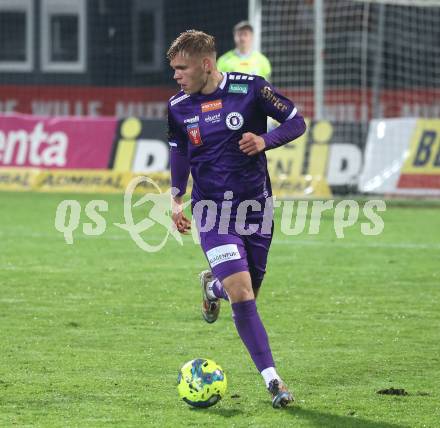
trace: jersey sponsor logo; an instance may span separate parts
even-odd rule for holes
[[[247,94],[248,90],[248,84],[238,84],[232,83],[229,86],[229,88],[228,92],[231,93]]]
[[[269,102],[274,105],[274,107],[281,111],[281,112],[285,112],[288,108],[279,98],[275,96],[272,90],[269,86],[264,86],[260,91],[262,97]]]
[[[239,129],[243,126],[244,122],[243,116],[238,112],[232,112],[227,115],[225,123],[230,130],[237,130]]]
[[[199,124],[189,124],[191,125],[187,125],[187,132],[190,140],[193,145],[198,146],[203,144],[201,137],[200,129],[198,125]]]
[[[172,100],[170,103],[171,106],[173,106],[178,103],[187,98],[191,95],[188,94],[185,94],[177,98]]]
[[[199,118],[200,119],[198,115],[195,116],[190,118],[185,119],[184,121],[185,125],[186,123],[190,124],[199,122]]]
[[[207,102],[201,104],[201,109],[203,113],[216,110],[222,109],[222,100],[220,99],[216,99],[218,100],[215,100]]]
[[[222,263],[232,260],[237,260],[241,258],[238,248],[236,244],[225,244],[208,250],[206,254],[211,267],[212,268]]]
[[[212,114],[205,117],[204,120],[207,124],[208,123],[214,124],[220,122],[221,118],[221,114],[220,112],[218,113]]]

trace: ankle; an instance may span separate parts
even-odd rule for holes
[[[267,388],[268,387],[269,387],[270,382],[275,379],[276,379],[281,382],[281,379],[276,371],[277,370],[273,367],[269,367],[261,371],[261,374],[265,382]]]

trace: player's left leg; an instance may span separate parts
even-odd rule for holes
[[[254,363],[261,374],[272,397],[272,405],[276,408],[285,406],[294,400],[292,395],[277,373],[271,350],[267,333],[258,313],[253,290],[251,277],[248,271],[233,274],[223,279],[223,284],[230,298],[233,314],[234,321],[238,332],[250,355]]]
[[[212,306],[213,303],[219,304],[221,295],[217,296],[215,301],[207,295],[205,284],[214,276],[218,279],[222,286],[223,291],[231,302],[234,321],[238,332],[257,368],[262,375],[268,388],[272,395],[272,403],[274,407],[282,407],[294,399],[282,382],[276,371],[266,331],[257,310],[253,285],[259,288],[264,273],[271,236],[262,235],[247,243],[248,238],[237,234],[219,235],[214,231],[201,234],[201,245],[211,267],[212,272],[206,271],[201,275],[203,295],[202,313],[205,320],[212,323],[217,319],[219,307]],[[247,248],[254,253],[251,259],[256,273],[252,281],[249,269]]]
[[[256,299],[261,287],[265,275],[268,255],[273,233],[273,226],[270,234],[264,234],[257,232],[246,237],[245,242],[245,246],[254,295]],[[264,368],[260,371],[265,381],[267,387],[272,396],[272,404],[274,408],[283,407],[295,400],[287,387],[276,372],[275,365],[272,358],[272,365],[268,365],[270,361],[267,361]]]

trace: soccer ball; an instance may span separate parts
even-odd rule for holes
[[[213,361],[208,359],[194,359],[184,364],[180,370],[177,379],[178,383],[177,387],[180,398],[184,400],[187,404],[197,407],[209,407],[216,404],[225,394],[227,386],[227,381],[225,373],[220,366]]]

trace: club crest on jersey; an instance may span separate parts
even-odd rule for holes
[[[230,112],[226,117],[226,126],[231,130],[236,130],[240,129],[243,125],[244,123],[244,119],[242,115],[238,112]]]
[[[187,125],[187,130],[188,136],[190,140],[193,145],[198,146],[203,144],[201,137],[200,129],[197,123],[193,124]]]
[[[218,100],[209,101],[201,104],[201,108],[202,112],[203,113],[216,110],[222,109],[222,100],[220,99],[216,99]]]

